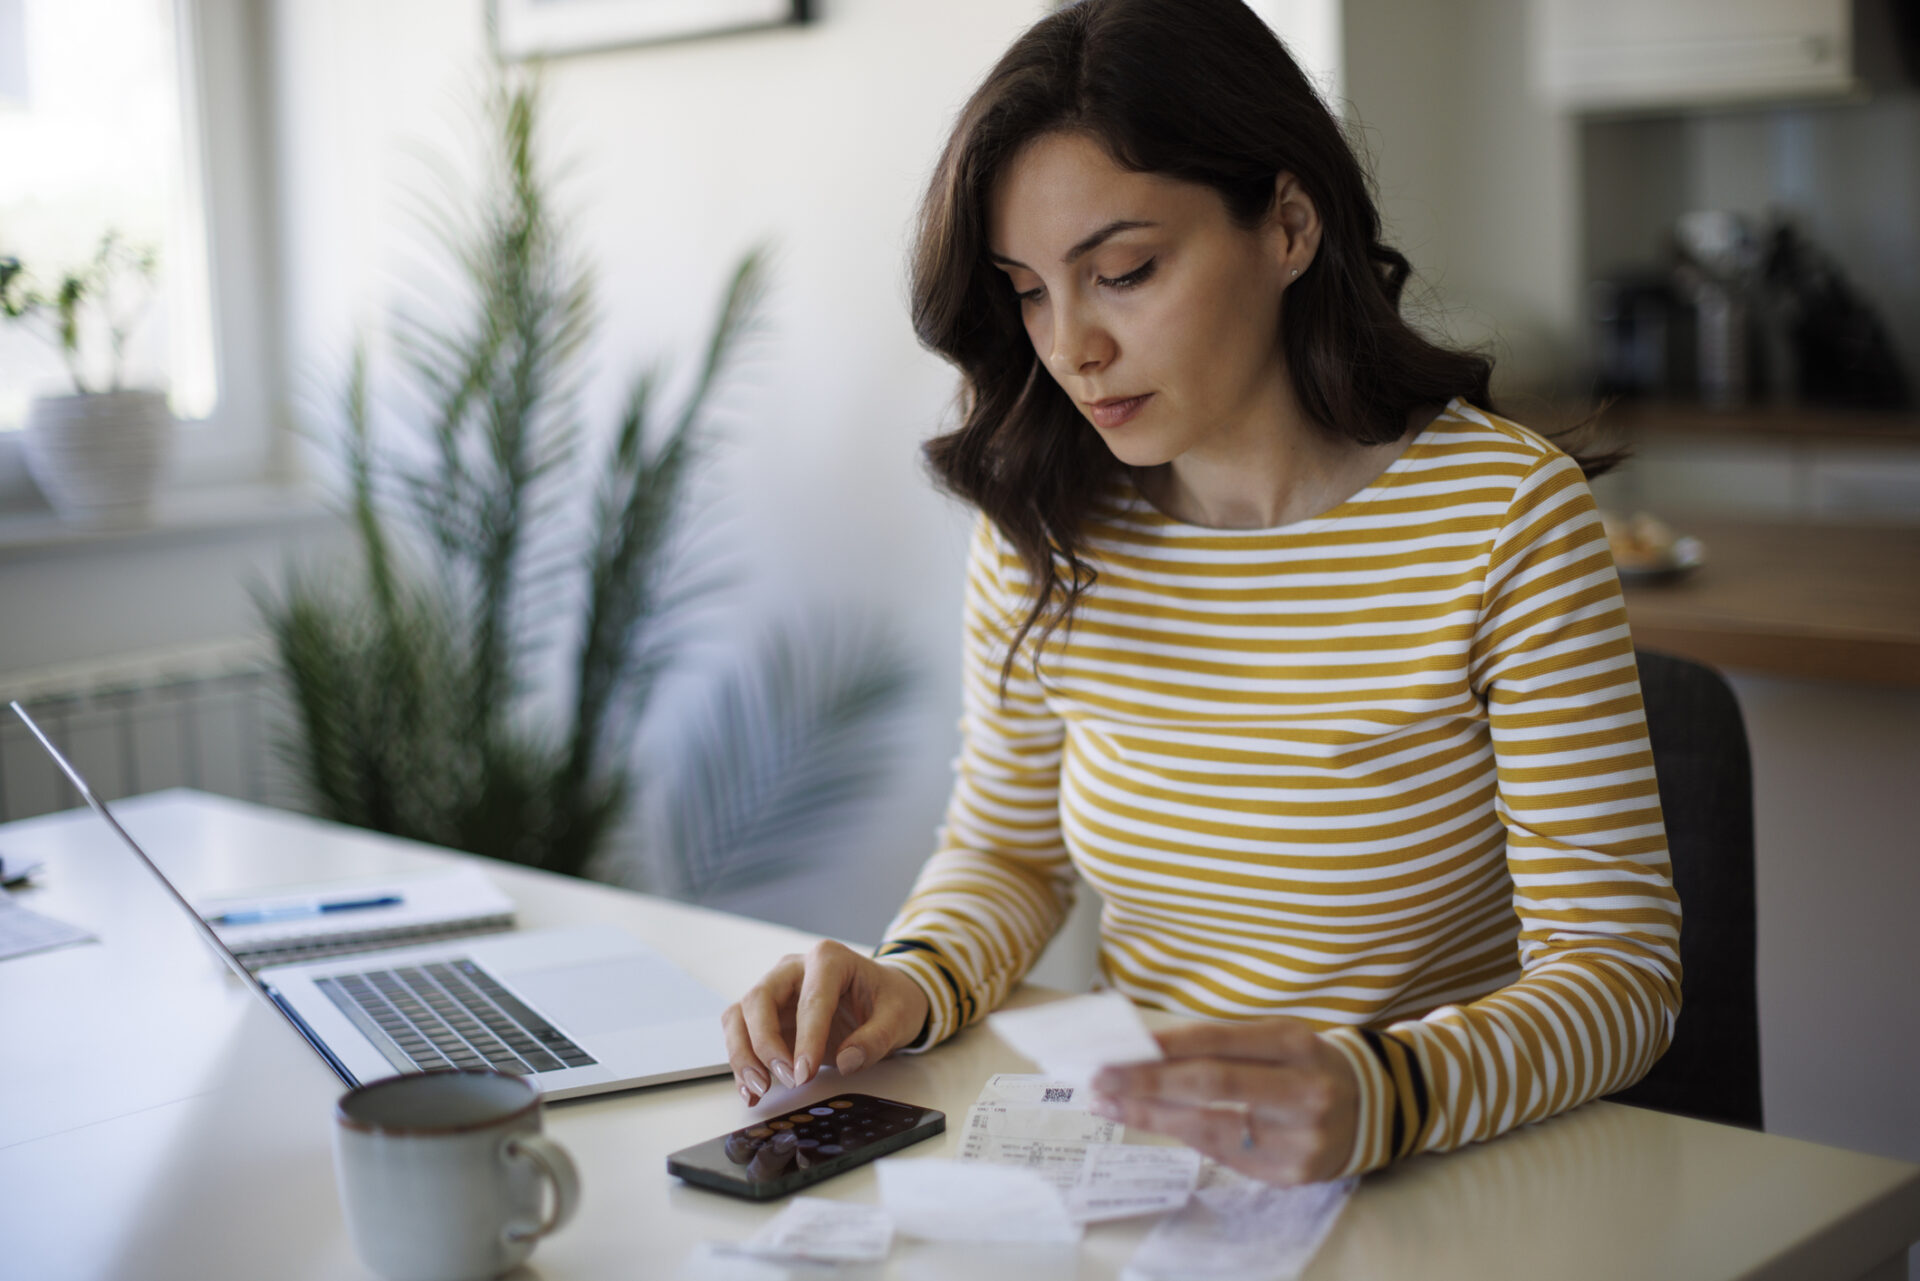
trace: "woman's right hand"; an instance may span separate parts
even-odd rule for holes
[[[917,1038],[930,1012],[926,995],[909,975],[832,941],[822,941],[804,955],[787,955],[722,1016],[730,1066],[744,1099],[753,1106],[776,1082],[787,1087],[806,1084],[829,1059],[844,1076],[880,1059]]]

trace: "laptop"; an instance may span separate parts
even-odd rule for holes
[[[553,1100],[716,1075],[729,1071],[719,1019],[726,1002],[656,951],[616,928],[594,926],[518,932],[381,950],[248,972],[18,703],[11,708],[93,809],[153,874],[231,971],[294,1027],[348,1087],[399,1074],[486,1067],[523,1076]]]

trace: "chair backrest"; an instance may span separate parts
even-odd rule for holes
[[[1758,1129],[1763,1125],[1756,973],[1756,923],[1752,781],[1748,742],[1737,700],[1725,680],[1711,668],[1666,654],[1638,651],[1639,674],[1677,892],[1682,904],[1682,1007],[1672,1045],[1641,1082],[1612,1096],[1616,1100]]]

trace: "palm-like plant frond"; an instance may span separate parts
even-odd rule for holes
[[[473,201],[449,188],[427,218],[466,297],[452,317],[403,316],[397,342],[414,400],[417,447],[390,457],[376,448],[367,354],[356,350],[339,407],[348,513],[361,550],[360,576],[291,574],[283,595],[258,600],[285,667],[296,734],[287,747],[319,810],[331,818],[557,871],[585,874],[636,795],[629,748],[657,677],[673,654],[673,615],[697,583],[673,573],[672,553],[709,422],[709,401],[755,328],[767,285],[764,254],[749,253],[734,272],[689,391],[669,415],[661,410],[657,372],[636,378],[604,456],[584,461],[576,409],[580,357],[594,326],[591,277],[550,206],[538,146],[538,86],[500,82],[490,100],[491,161],[486,189]],[[705,749],[717,772],[726,756],[752,759],[745,792],[721,790],[718,773],[700,785],[718,808],[707,817],[676,809],[701,872],[674,878],[700,888],[779,861],[770,833],[786,820],[821,814],[873,772],[849,729],[887,703],[904,678],[868,648],[847,668],[816,667],[781,649],[763,682],[743,684]],[[563,634],[577,635],[566,724],[543,728],[524,714],[528,657]],[[572,508],[583,470],[599,479],[583,531]]]
[[[726,676],[713,692],[703,715],[676,741],[680,767],[668,779],[659,803],[681,894],[706,899],[793,873],[835,832],[834,820],[885,775],[894,746],[882,722],[912,681],[912,670],[898,646],[881,632],[826,625],[799,631],[784,629],[769,634],[757,653]]]

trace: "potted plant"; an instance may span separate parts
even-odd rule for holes
[[[32,402],[26,424],[23,452],[30,472],[62,520],[93,527],[135,525],[146,522],[174,429],[164,391],[124,386],[124,351],[127,338],[150,301],[156,269],[155,251],[127,243],[117,232],[108,231],[88,264],[64,274],[50,291],[36,287],[18,259],[0,258],[0,314],[10,321],[38,327],[60,351],[72,381],[73,393],[39,396]],[[93,350],[104,339],[105,354]],[[104,379],[94,372],[104,364]]]

